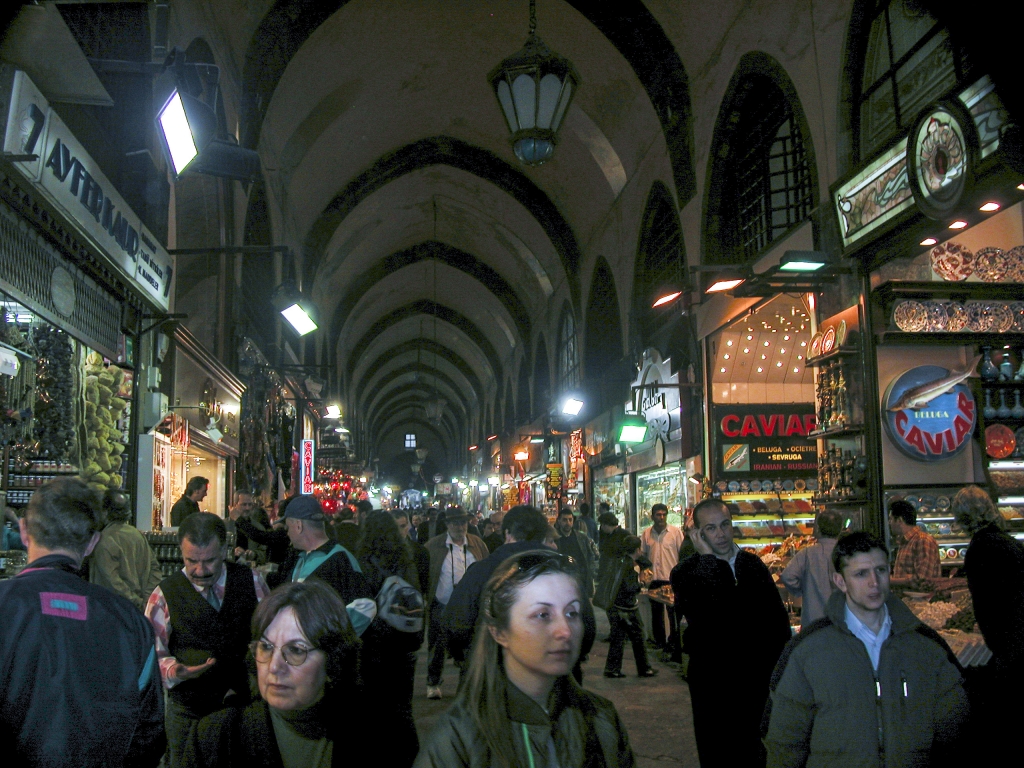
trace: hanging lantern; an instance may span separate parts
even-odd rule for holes
[[[556,136],[580,81],[579,77],[570,61],[549,49],[536,34],[535,0],[531,0],[529,35],[523,48],[500,63],[489,75],[489,80],[498,100],[512,136],[513,149],[517,157],[527,165],[540,165],[553,155]]]

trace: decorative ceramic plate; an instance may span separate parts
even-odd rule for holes
[[[928,310],[920,301],[906,300],[896,304],[893,315],[895,324],[901,331],[910,332],[919,332],[925,329],[928,319]]]
[[[949,509],[950,505],[950,500],[948,496],[941,495],[937,497],[936,502],[936,508],[941,511]]]
[[[793,491],[795,486],[794,481],[787,479],[783,481],[783,489],[787,491]]]
[[[738,492],[740,489],[740,485],[738,481],[733,480],[728,482],[728,486],[727,487],[729,492],[732,493]]]
[[[1011,455],[1016,447],[1016,439],[1013,431],[1008,427],[1002,424],[994,424],[987,427],[985,431],[985,447],[987,455],[994,459],[1003,459]]]
[[[966,306],[967,318],[967,329],[973,332],[980,333],[991,331],[993,320],[990,304],[983,302],[968,302]]]
[[[946,550],[947,559],[956,559],[958,555],[958,550],[955,548],[950,548]]]
[[[1024,283],[1024,245],[1019,245],[1004,253],[1007,268],[1005,279],[1009,282]]]
[[[767,493],[772,492],[773,488],[773,481],[769,480],[762,480],[762,492]]]
[[[809,355],[812,359],[818,357],[821,353],[821,346],[823,337],[821,333],[816,333],[811,340],[810,351]]]
[[[749,482],[744,480],[745,481],[740,481],[740,491],[745,493],[750,492],[751,488]]]
[[[750,490],[753,492],[761,492],[761,482],[758,480],[750,481]]]
[[[991,330],[1002,333],[1012,330],[1014,325],[1014,313],[1006,302],[992,302],[990,305],[992,316],[992,326]]]
[[[836,336],[836,330],[834,326],[830,326],[825,332],[821,344],[821,354],[824,355],[829,353],[834,349]]]
[[[1001,249],[994,247],[986,247],[981,249],[975,254],[974,273],[978,278],[985,282],[999,282],[1005,277],[1007,270],[1007,261]]]
[[[1014,317],[1013,331],[1020,332],[1024,331],[1024,302],[1018,301],[1010,303],[1010,308]]]
[[[965,307],[960,302],[950,302],[947,306],[947,314],[948,318],[946,328],[946,332],[961,332],[967,327],[967,315]]]
[[[721,492],[727,491],[728,485],[727,481],[721,480],[716,483],[716,489]]]
[[[773,488],[775,491],[779,491],[783,490],[783,484],[781,480],[777,480],[773,481]]]
[[[927,305],[928,316],[926,330],[929,332],[946,332],[949,319],[946,303],[939,301],[929,301]]]
[[[943,245],[936,245],[931,252],[931,261],[932,269],[946,281],[964,281],[974,272],[974,255],[957,243],[951,241]]]
[[[808,478],[806,481],[806,486],[807,490],[813,491],[818,490],[819,486],[819,481],[815,478]]]
[[[806,490],[807,486],[807,482],[802,478],[794,481],[794,487],[796,491],[802,491]]]
[[[845,320],[841,320],[839,324],[836,326],[835,341],[835,347],[840,348],[846,340],[847,334],[847,325]]]

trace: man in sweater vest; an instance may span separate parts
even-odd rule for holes
[[[270,591],[261,575],[244,566],[225,562],[226,528],[222,519],[210,513],[195,513],[184,520],[178,531],[184,564],[183,569],[162,581],[149,598],[145,613],[155,630],[157,656],[164,685],[168,692],[166,715],[169,767],[177,768],[186,736],[194,723],[205,716],[232,703],[244,703],[249,695],[248,676],[245,660],[250,638],[250,621],[258,603]]]

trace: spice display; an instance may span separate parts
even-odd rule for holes
[[[74,349],[71,338],[64,331],[46,326],[36,326],[32,332],[32,339],[38,355],[34,412],[34,437],[40,443],[39,452],[41,456],[56,460],[75,460],[77,455],[75,436],[75,412],[76,366],[74,362]]]
[[[116,365],[105,366],[101,355],[93,351],[85,359],[85,425],[86,443],[81,471],[81,475],[95,491],[121,487],[123,481],[120,471],[123,461],[122,455],[125,449],[124,436],[119,424],[128,406],[128,401],[118,395],[126,373]]]

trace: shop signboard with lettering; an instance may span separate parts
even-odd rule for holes
[[[299,469],[300,469],[299,483],[301,495],[311,495],[314,491],[315,469],[314,441],[309,439],[305,439],[301,441]]]
[[[98,251],[154,304],[164,311],[168,310],[173,272],[172,258],[127,204],[91,157],[24,72],[18,70],[14,76],[2,150],[7,154],[23,158],[11,163],[92,242]]]
[[[561,463],[550,463],[546,465],[547,472],[546,483],[550,489],[556,491],[561,489],[563,478],[563,467]]]
[[[971,441],[977,421],[977,405],[966,379],[973,374],[978,362],[977,358],[963,369],[954,370],[934,365],[922,365],[906,371],[890,382],[883,399],[883,426],[892,443],[906,456],[917,461],[932,462],[948,459],[961,453]]]
[[[815,428],[816,422],[813,404],[809,403],[785,404],[765,404],[719,405],[714,407],[714,448],[717,478],[725,480],[796,478],[814,476],[817,470],[817,448],[814,438],[807,437]]]

